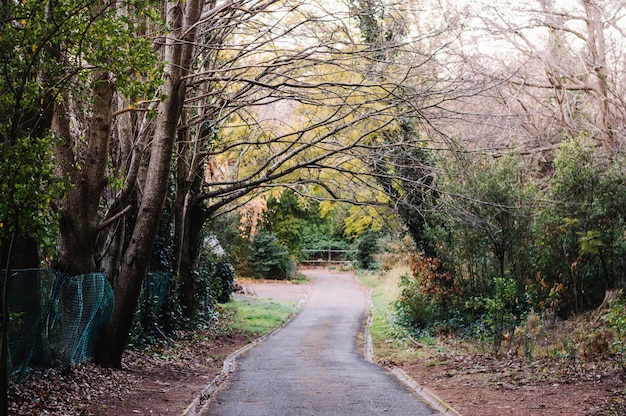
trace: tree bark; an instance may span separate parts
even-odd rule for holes
[[[597,81],[594,91],[595,98],[598,104],[598,125],[600,129],[601,140],[603,147],[608,155],[618,147],[615,141],[614,128],[611,121],[611,110],[609,92],[609,85],[607,72],[606,43],[604,31],[604,25],[600,13],[601,7],[595,0],[583,0],[586,16],[586,21],[588,34],[587,41],[587,45],[590,56],[589,71],[595,74]]]
[[[190,263],[190,257],[188,240],[189,224],[186,207],[189,199],[189,192],[191,188],[191,181],[189,178],[191,167],[189,164],[191,160],[191,151],[189,141],[189,129],[184,129],[179,132],[181,138],[178,143],[178,147],[176,173],[176,196],[173,206],[174,232],[174,240],[175,272],[179,286],[179,300],[184,317],[192,318],[194,314],[194,283],[192,273],[192,266]]]
[[[199,249],[201,242],[201,231],[204,224],[208,217],[208,213],[201,198],[195,197],[189,195],[186,203],[184,207],[184,233],[181,235],[179,256],[177,259],[177,269],[180,286],[180,295],[179,299],[184,315],[188,318],[193,318],[195,314],[195,284],[193,272],[195,261],[197,260]]]
[[[66,198],[61,203],[59,229],[59,260],[56,267],[70,274],[81,274],[97,271],[97,242],[101,197],[107,183],[106,171],[108,160],[111,122],[113,117],[112,110],[112,101],[115,89],[108,73],[100,72],[95,77],[93,88],[94,101],[93,112],[87,136],[87,146],[83,154],[75,154],[73,143],[70,138],[69,115],[64,104],[58,104],[55,119],[55,130],[63,141],[57,147],[58,169],[70,178],[72,186],[68,187]]]
[[[148,167],[136,220],[117,275],[112,278],[112,284],[115,295],[115,306],[111,321],[104,331],[103,338],[96,353],[96,361],[103,366],[120,368],[123,352],[126,346],[143,279],[147,270],[154,239],[156,235],[168,190],[172,156],[175,146],[177,126],[182,110],[186,88],[185,79],[192,65],[192,52],[195,35],[194,25],[198,22],[204,4],[203,0],[189,0],[185,2],[167,2],[167,26],[173,28],[165,43],[163,59],[166,64],[164,71],[164,82],[161,95],[163,99],[158,105]]]

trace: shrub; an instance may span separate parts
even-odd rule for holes
[[[372,269],[377,265],[374,259],[374,255],[378,252],[378,233],[371,231],[367,231],[358,237],[357,258],[359,267],[365,270]]]
[[[524,304],[520,299],[518,284],[516,280],[509,278],[494,278],[493,295],[473,298],[470,303],[474,308],[481,311],[481,315],[484,334],[493,341],[493,345],[497,352],[500,347],[502,342],[505,338],[505,335],[511,336],[517,324],[521,322],[525,311]]]
[[[623,287],[626,252],[626,245],[623,237],[626,231],[626,173],[624,169],[623,155],[618,154],[612,155],[610,162],[595,152],[594,144],[581,137],[564,142],[554,158],[555,174],[550,180],[548,199],[555,202],[539,212],[536,230],[536,240],[532,255],[535,259],[535,266],[549,285],[564,283],[566,290],[562,291],[558,311],[561,317],[565,318],[572,314],[596,308],[602,301],[606,290]]]
[[[452,275],[442,269],[440,259],[418,257],[411,259],[411,276],[402,275],[400,285],[402,289],[401,294],[396,306],[401,324],[416,329],[426,329],[446,326],[452,314],[450,307],[454,300],[454,296],[458,294],[458,289],[454,287]]]
[[[216,265],[212,280],[212,291],[216,301],[220,303],[228,302],[231,298],[234,287],[234,282],[235,274],[234,267],[228,262],[224,260],[220,260]]]
[[[625,299],[622,291],[620,291],[618,298],[609,302],[609,312],[603,316],[603,320],[614,333],[615,335],[615,339],[612,346],[614,350],[620,357],[622,366],[626,369],[626,299]]]
[[[398,313],[399,323],[407,328],[416,329],[425,329],[429,327],[433,324],[434,317],[433,308],[433,299],[429,296],[420,292],[419,285],[414,279],[404,274],[401,278],[402,292],[396,304],[396,309]]]
[[[288,250],[283,244],[281,244],[276,236],[270,233],[260,232],[255,237],[251,245],[251,250],[248,259],[249,268],[255,278],[260,278],[284,280],[290,278],[295,272],[294,261],[290,258]]]

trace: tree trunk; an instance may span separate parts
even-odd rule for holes
[[[55,131],[64,140],[57,148],[58,169],[70,178],[72,185],[68,189],[66,197],[61,203],[61,216],[59,224],[59,260],[56,267],[70,274],[81,274],[97,271],[97,243],[101,197],[107,183],[106,170],[109,152],[110,130],[113,116],[112,111],[112,103],[114,88],[108,73],[102,72],[95,76],[93,90],[94,100],[93,113],[87,135],[88,144],[83,154],[74,154],[73,144],[70,138],[69,116],[63,104],[58,105],[55,120]],[[80,160],[81,167],[76,167]]]
[[[178,274],[180,285],[180,303],[186,317],[193,318],[195,313],[195,285],[193,272],[194,264],[197,259],[202,235],[201,231],[208,216],[207,211],[201,199],[189,195],[187,204],[185,206],[185,232],[182,234],[180,256],[178,260]]]
[[[189,250],[189,244],[188,240],[189,226],[188,210],[187,206],[189,199],[189,194],[191,187],[191,182],[189,178],[191,158],[191,152],[188,138],[189,134],[189,130],[185,129],[180,132],[180,139],[178,143],[178,155],[176,170],[176,197],[173,206],[174,230],[174,240],[175,274],[177,278],[179,286],[179,300],[184,317],[193,318],[194,312],[194,281],[192,273],[192,267]]]
[[[203,0],[189,0],[185,2],[167,2],[167,25],[172,28],[172,33],[168,37],[164,46],[164,83],[161,96],[166,97],[159,103],[155,120],[155,129],[150,152],[150,158],[136,221],[132,230],[129,242],[122,259],[118,275],[112,278],[112,284],[115,295],[115,305],[111,321],[104,331],[103,338],[96,353],[96,361],[103,366],[121,368],[122,355],[126,345],[143,279],[147,270],[153,242],[157,232],[168,189],[172,156],[176,139],[177,126],[182,110],[186,86],[184,78],[191,68],[193,43],[195,39],[195,31],[193,27],[199,19],[203,5]]]
[[[609,93],[609,85],[607,73],[606,42],[604,31],[604,25],[600,13],[601,8],[597,1],[591,0],[583,0],[583,4],[586,12],[586,21],[588,34],[587,41],[587,45],[590,56],[589,68],[590,72],[595,74],[597,82],[594,94],[598,104],[598,124],[601,131],[602,146],[608,154],[617,148],[617,144],[615,141],[614,126],[612,124],[611,109]]]

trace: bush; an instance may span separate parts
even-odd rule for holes
[[[494,282],[493,295],[474,298],[469,303],[475,310],[479,310],[481,314],[483,326],[483,334],[493,341],[494,348],[498,351],[506,333],[512,335],[517,323],[520,323],[524,312],[524,302],[520,301],[519,290],[516,280],[509,278],[495,278]]]
[[[376,264],[374,259],[374,255],[378,252],[378,234],[372,231],[367,231],[358,237],[357,256],[358,264],[360,268],[367,270],[375,268]]]
[[[411,260],[411,276],[405,275],[401,276],[400,284],[402,291],[396,306],[401,324],[413,329],[435,329],[445,325],[451,315],[450,305],[453,300],[453,296],[456,291],[451,274],[442,270],[439,259],[418,257]]]
[[[539,212],[536,230],[536,241],[530,254],[535,258],[535,267],[550,286],[561,284],[567,289],[562,291],[558,312],[561,317],[566,318],[572,314],[596,308],[602,301],[606,290],[623,287],[625,282],[623,270],[626,265],[626,246],[624,236],[626,232],[626,178],[622,154],[611,155],[613,160],[608,162],[596,153],[593,145],[582,138],[577,138],[566,142],[562,145],[555,157],[555,175],[551,178],[548,199],[556,202]]]
[[[295,272],[295,262],[290,258],[288,250],[284,245],[280,243],[277,237],[270,233],[262,232],[256,235],[251,245],[251,250],[248,259],[248,263],[253,277],[271,279],[284,280],[292,277]]]
[[[401,278],[401,284],[403,287],[402,293],[396,304],[396,309],[398,313],[399,323],[407,328],[416,329],[425,329],[431,327],[434,321],[433,304],[433,299],[429,296],[419,291],[419,286],[410,276],[404,275]]]
[[[216,301],[220,303],[228,302],[231,298],[234,288],[235,271],[233,266],[228,262],[224,260],[220,260],[217,264],[212,279],[212,291]]]

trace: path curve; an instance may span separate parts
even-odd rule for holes
[[[381,368],[364,360],[357,350],[356,342],[357,334],[362,330],[367,304],[367,294],[352,274],[315,270],[306,272],[313,281],[308,298],[301,312],[289,325],[237,359],[237,369],[217,394],[205,415],[234,416],[294,416],[315,415],[368,416],[372,415],[423,416],[439,414],[423,402],[407,388]]]

